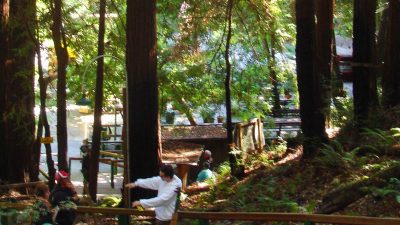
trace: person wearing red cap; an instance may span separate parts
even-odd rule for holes
[[[69,179],[69,174],[65,171],[60,170],[56,172],[55,177],[57,183],[50,196],[51,202],[53,207],[59,208],[58,212],[55,219],[58,225],[72,225],[76,217],[76,211],[69,209],[63,209],[62,205],[66,202],[70,201],[76,204],[78,202],[78,198],[77,193],[73,185]]]

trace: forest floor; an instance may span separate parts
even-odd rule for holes
[[[371,176],[377,172],[389,167],[398,161],[399,157],[376,153],[372,154],[361,153],[360,148],[346,150],[347,146],[334,141],[325,147],[322,153],[311,159],[302,159],[303,150],[301,146],[283,149],[276,148],[261,154],[251,156],[246,165],[247,169],[244,178],[238,179],[229,176],[229,168],[227,164],[219,167],[216,182],[209,185],[208,191],[196,192],[198,186],[192,186],[182,205],[182,210],[219,211],[276,212],[309,213],[315,213],[319,208],[325,195],[330,192],[343,186]],[[400,217],[400,202],[396,201],[400,194],[400,186],[399,177],[393,177],[387,186],[380,188],[371,188],[369,194],[335,212],[334,214],[381,217]],[[369,141],[379,144],[370,137]],[[334,154],[334,147],[339,154]]]

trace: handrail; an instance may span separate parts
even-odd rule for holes
[[[251,221],[269,221],[277,222],[282,221],[289,222],[304,222],[325,223],[336,224],[359,225],[400,225],[400,218],[390,218],[386,217],[382,218],[377,217],[355,216],[332,215],[314,214],[288,213],[273,213],[251,212],[209,212],[187,211],[177,211],[174,216],[177,221],[181,219],[195,219],[218,220],[228,220]],[[155,217],[155,212],[150,210],[141,211],[129,208],[92,207],[86,206],[77,206],[77,213],[98,213],[112,215],[129,215],[142,216]],[[13,208],[20,209],[28,206],[26,205],[12,203],[7,203],[8,208]]]
[[[144,216],[155,217],[155,212],[151,210],[140,211],[129,208],[120,208],[100,207],[96,207],[82,206],[78,206],[77,208],[77,212],[80,213],[98,213],[116,215],[127,215]]]
[[[180,219],[184,218],[197,219],[222,220],[230,220],[253,221],[284,221],[299,222],[303,222],[310,221],[308,222],[327,223],[337,224],[360,225],[396,225],[400,224],[400,219],[394,218],[387,218],[365,217],[351,216],[333,215],[311,214],[285,213],[268,213],[234,212],[202,212],[182,211],[178,211],[178,218]]]

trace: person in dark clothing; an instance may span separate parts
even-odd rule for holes
[[[33,206],[35,209],[39,211],[39,216],[38,220],[34,221],[34,225],[52,224],[52,218],[51,205],[48,200],[49,200],[50,191],[49,190],[48,186],[44,184],[40,184],[36,186],[36,188],[35,192],[37,200]]]
[[[82,166],[81,170],[83,177],[83,195],[85,195],[89,193],[88,187],[89,175],[89,169],[91,154],[91,150],[89,145],[87,139],[83,139],[83,144],[80,149],[81,149],[82,161]]]
[[[73,184],[70,182],[68,173],[64,171],[57,171],[56,178],[57,184],[53,190],[50,197],[52,205],[59,209],[55,216],[55,222],[59,225],[72,225],[76,217],[76,213],[75,209],[77,201],[79,200]]]

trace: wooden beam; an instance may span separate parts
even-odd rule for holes
[[[21,210],[25,209],[30,206],[33,204],[30,202],[21,203],[19,202],[15,203],[9,202],[0,202],[0,208],[13,209]]]
[[[31,186],[35,186],[39,184],[46,184],[46,182],[42,181],[37,181],[35,182],[20,183],[10,184],[0,185],[0,189],[6,189],[19,188]]]
[[[113,153],[115,152],[110,152],[102,150],[100,151],[100,155],[105,156],[116,158],[120,158],[122,159],[124,158],[123,154]]]
[[[129,215],[142,216],[146,216],[155,217],[155,212],[150,210],[140,211],[128,208],[114,208],[96,207],[78,206],[77,211],[79,213],[98,213],[116,215]]]
[[[319,223],[324,223],[356,225],[396,225],[400,224],[400,219],[396,218],[386,218],[364,217],[347,216],[337,215],[308,214],[284,213],[258,213],[236,212],[188,212],[178,211],[179,219],[184,218],[198,219],[221,220],[230,220],[253,221],[282,221],[303,222],[307,221]]]

